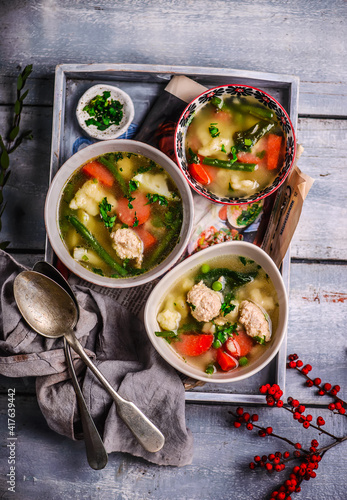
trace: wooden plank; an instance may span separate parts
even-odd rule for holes
[[[347,218],[346,193],[347,172],[346,168],[347,146],[346,142],[347,126],[347,120],[314,119],[300,119],[297,140],[304,146],[305,150],[299,161],[299,167],[316,180],[305,202],[301,218],[291,245],[291,254],[292,258],[347,260],[347,239],[346,222]]]
[[[74,442],[53,432],[47,426],[34,398],[22,396],[16,399],[16,452],[17,456],[16,471],[16,497],[28,500],[46,500],[105,499],[114,498],[122,500],[180,500],[184,499],[195,500],[221,499],[226,500],[242,499],[257,500],[268,497],[271,491],[289,476],[290,469],[270,477],[263,471],[250,471],[247,466],[255,454],[261,455],[289,449],[273,438],[259,438],[255,432],[234,428],[226,406],[214,406],[188,405],[186,409],[187,422],[194,436],[194,456],[192,464],[184,467],[159,467],[126,454],[114,453],[110,455],[107,467],[101,471],[93,471],[87,464],[83,442]],[[323,498],[327,500],[344,497],[345,479],[342,472],[341,445],[330,450],[321,462],[316,479],[302,483],[302,498]],[[256,408],[261,423],[273,426],[275,432],[301,442],[308,447],[311,439],[317,436],[322,446],[331,439],[319,438],[317,432],[306,430],[282,409]],[[344,434],[344,418],[337,416],[333,417],[329,411],[312,409],[311,413],[315,420],[318,415],[325,417],[327,429],[339,436]],[[13,498],[9,495],[3,496],[6,490],[7,456],[8,449],[3,445],[0,452],[1,467],[0,498]],[[7,442],[7,399],[0,397],[0,425],[3,444]],[[340,462],[340,474],[336,474],[336,466]],[[334,476],[333,488],[330,480]]]

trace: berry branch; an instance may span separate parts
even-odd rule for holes
[[[0,232],[2,227],[1,218],[6,206],[4,202],[3,190],[10,176],[11,171],[9,170],[10,160],[9,155],[18,148],[24,139],[32,139],[31,131],[25,131],[20,134],[19,135],[21,115],[24,100],[28,94],[29,90],[27,90],[22,94],[25,83],[32,71],[32,65],[27,65],[17,78],[17,98],[14,107],[14,119],[6,141],[0,134]],[[0,249],[4,249],[9,245],[10,241],[0,242]]]
[[[289,476],[280,487],[272,492],[270,499],[283,500],[292,500],[291,494],[301,492],[301,484],[303,480],[309,480],[316,477],[315,470],[319,468],[319,463],[327,451],[347,440],[347,435],[339,438],[321,427],[325,425],[324,419],[320,416],[317,417],[316,425],[312,423],[313,418],[311,414],[304,415],[306,407],[297,400],[291,397],[287,399],[288,406],[285,406],[281,399],[283,392],[277,384],[267,384],[260,387],[259,392],[264,395],[268,406],[282,408],[292,414],[294,419],[306,429],[310,427],[332,438],[333,442],[319,449],[319,443],[316,439],[312,440],[309,450],[304,448],[300,443],[274,433],[272,427],[264,427],[256,423],[259,419],[257,414],[251,415],[240,407],[236,409],[236,413],[228,411],[235,419],[233,424],[235,428],[240,428],[244,423],[249,432],[257,428],[259,437],[271,436],[288,444],[294,448],[292,455],[288,450],[283,453],[278,451],[262,456],[254,455],[254,461],[250,462],[249,468],[253,470],[265,470],[270,473],[284,471],[287,463],[293,460],[299,460],[301,464],[294,466]],[[328,383],[321,385],[321,378],[312,379],[307,375],[313,368],[309,365],[304,365],[295,353],[289,356],[288,368],[294,368],[306,377],[306,387],[317,387],[319,396],[328,394],[334,398],[335,402],[326,406],[335,415],[346,416],[345,402],[337,396],[340,389],[338,385],[333,386]]]

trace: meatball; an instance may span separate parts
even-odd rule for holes
[[[262,340],[265,336],[265,341],[268,342],[271,338],[271,334],[269,322],[266,317],[262,309],[258,306],[252,302],[245,300],[241,302],[240,309],[240,314],[239,321],[245,328],[246,332],[249,336],[254,337],[259,336]]]
[[[202,322],[209,322],[214,318],[219,315],[221,307],[222,301],[221,294],[210,289],[202,281],[198,284],[193,286],[191,290],[187,293],[187,302],[190,306],[192,315],[197,321]]]
[[[143,257],[143,243],[141,239],[132,229],[128,228],[123,228],[111,233],[111,237],[113,241],[112,245],[115,250],[117,254],[122,260],[127,259],[136,259],[136,267],[140,268],[142,263]]]

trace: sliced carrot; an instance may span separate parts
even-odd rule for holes
[[[207,171],[203,165],[195,163],[191,163],[193,164],[189,164],[189,169],[190,173],[194,179],[198,182],[203,185],[207,185],[210,184],[211,180],[212,180],[209,175]]]
[[[114,182],[114,178],[110,171],[103,165],[96,161],[93,161],[83,166],[82,171],[85,174],[96,179],[106,186],[111,187]]]
[[[150,216],[150,207],[151,206],[147,205],[148,200],[144,194],[136,191],[132,193],[132,197],[135,199],[130,202],[127,198],[122,198],[118,203],[116,211],[119,218],[121,222],[128,225],[132,227],[137,218],[138,225],[140,225],[147,221]],[[129,208],[129,203],[131,204],[133,208]]]
[[[281,151],[282,137],[274,134],[269,134],[268,136],[267,151],[267,168],[270,170],[276,169],[278,165],[280,153]]]
[[[198,356],[208,351],[213,343],[214,336],[209,334],[198,334],[188,333],[186,334],[181,334],[178,341],[174,344],[176,349],[178,353],[184,356]]]
[[[154,245],[157,241],[157,239],[148,231],[142,227],[137,227],[133,229],[135,230],[135,231],[141,239],[143,243],[144,247],[144,250],[146,250]]]
[[[217,350],[217,362],[222,370],[224,371],[228,371],[236,367],[238,363],[237,362],[235,358],[234,358],[229,354],[225,352],[224,352],[222,348],[221,348]]]
[[[237,155],[237,158],[240,162],[249,164],[254,163],[258,164],[260,162],[260,158],[251,153],[241,152],[240,151]]]

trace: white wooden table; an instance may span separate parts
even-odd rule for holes
[[[54,69],[56,64],[102,62],[202,66],[232,68],[298,75],[301,79],[297,139],[306,148],[299,164],[303,171],[316,179],[308,197],[291,247],[290,316],[288,332],[288,353],[297,352],[305,362],[310,362],[323,381],[346,386],[346,342],[345,338],[347,257],[346,207],[347,157],[347,3],[342,0],[294,0],[290,2],[282,0],[217,0],[212,3],[205,0],[120,1],[110,0],[33,0],[29,2],[13,0],[0,2],[1,35],[0,110],[0,134],[7,129],[12,114],[18,68],[33,63],[34,71],[28,83],[30,91],[23,114],[23,127],[33,129],[34,140],[26,143],[13,154],[11,179],[5,191],[8,202],[0,238],[11,240],[10,253],[23,263],[30,265],[43,257],[45,238],[43,219],[43,206],[48,184],[51,135]],[[233,429],[227,405],[186,404],[187,423],[194,435],[195,451],[192,465],[181,468],[155,466],[125,454],[111,454],[107,468],[97,472],[87,466],[83,442],[69,441],[50,430],[40,412],[36,400],[33,380],[0,379],[0,435],[4,437],[7,427],[7,389],[16,388],[17,426],[17,485],[15,494],[6,493],[7,453],[5,437],[0,452],[0,497],[30,500],[57,499],[170,499],[211,499],[265,499],[282,480],[282,475],[251,472],[247,466],[254,456],[284,449],[270,438],[261,439],[249,432]],[[316,479],[304,483],[302,492],[292,498],[327,499],[346,498],[346,444],[329,450],[321,463]],[[322,415],[327,422],[326,428],[338,436],[346,433],[346,420],[316,406],[317,398],[312,390],[305,389],[299,376],[289,371],[286,391],[308,405],[313,416]],[[282,409],[252,408],[278,431],[308,443],[316,434],[299,426]]]

